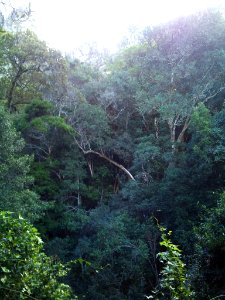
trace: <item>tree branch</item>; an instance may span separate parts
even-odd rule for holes
[[[88,150],[84,150],[82,146],[81,148],[81,146],[76,140],[76,142],[78,146],[82,151],[85,154],[83,155],[93,154],[98,156],[104,159],[118,168],[124,172],[131,180],[135,181],[135,180],[132,174],[122,165],[116,162],[108,157],[104,154],[90,149]]]
[[[216,96],[225,89],[224,85],[223,87],[222,87],[219,89],[213,94],[209,96],[204,99],[203,103],[205,103],[209,100],[215,97]]]

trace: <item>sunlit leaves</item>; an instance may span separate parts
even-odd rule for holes
[[[67,300],[75,299],[72,294],[69,286],[58,282],[58,278],[65,276],[68,272],[68,268],[52,258],[45,255],[43,251],[43,243],[36,229],[22,218],[21,217],[17,218],[12,213],[6,212],[0,212],[0,261],[1,265],[0,276],[0,289],[1,299],[42,299]]]

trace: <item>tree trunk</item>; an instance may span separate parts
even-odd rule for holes
[[[22,67],[20,66],[13,80],[9,91],[7,95],[8,107],[10,112],[12,112],[13,100],[13,96],[15,89],[17,85],[17,83],[21,76],[29,70],[25,69],[22,69]]]
[[[78,185],[78,190],[77,201],[77,205],[79,209],[82,205],[82,202],[80,192],[80,184],[79,177],[77,181]]]
[[[155,134],[156,139],[160,138],[159,137],[159,125],[158,127],[159,120],[156,116],[154,119]]]
[[[7,96],[8,106],[10,112],[12,112],[13,96],[14,91],[18,80],[20,77],[21,76],[19,72],[18,72],[14,79],[13,79],[9,92]]]
[[[171,160],[169,163],[169,167],[175,167],[175,154],[177,149],[176,146],[176,131],[177,123],[179,119],[179,115],[177,116],[171,120],[168,121],[168,123],[170,130],[171,147],[171,151],[172,155]]]
[[[187,117],[184,124],[182,129],[177,139],[177,142],[184,142],[184,137],[185,133],[188,128],[190,124],[190,117]]]

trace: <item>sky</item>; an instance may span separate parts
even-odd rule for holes
[[[184,16],[209,7],[216,7],[225,8],[225,0],[129,0],[5,0],[5,2],[11,2],[13,7],[24,6],[30,2],[32,11],[32,30],[36,32],[39,38],[46,41],[49,46],[58,49],[64,53],[73,53],[75,50],[95,43],[99,49],[107,48],[110,52],[115,52],[124,36],[127,35],[131,28],[143,29],[144,27],[167,22],[177,17]]]

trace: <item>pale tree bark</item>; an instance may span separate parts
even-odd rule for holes
[[[82,206],[82,202],[80,192],[80,184],[79,177],[77,181],[78,185],[78,189],[77,202],[77,206],[80,207]]]
[[[85,150],[78,142],[77,140],[76,143],[80,149],[81,149],[84,154],[85,155],[92,154],[96,155],[101,158],[107,161],[115,166],[125,173],[128,177],[130,179],[134,181],[135,181],[135,179],[131,173],[122,165],[113,160],[105,155],[104,153],[96,151],[89,149],[90,150]]]
[[[187,130],[190,124],[190,116],[187,116],[185,119],[182,129],[177,138],[176,137],[176,130],[179,123],[180,116],[179,115],[172,120],[168,121],[169,129],[170,127],[170,132],[172,147],[172,152],[175,152],[176,150],[176,145],[174,145],[178,142],[179,143],[184,142],[184,137]]]
[[[185,133],[188,128],[190,124],[190,117],[187,117],[184,124],[182,129],[177,139],[178,142],[184,142],[184,137]]]
[[[176,144],[175,146],[176,140],[176,129],[178,124],[179,118],[180,120],[180,115],[178,115],[173,118],[169,120],[168,119],[168,124],[170,131],[170,136],[172,147],[171,145],[172,149],[172,153],[175,153],[176,149]]]
[[[173,167],[175,166],[175,162],[174,157],[175,159],[175,154],[178,150],[177,145],[177,143],[181,143],[185,141],[184,140],[185,133],[189,126],[190,122],[190,117],[186,117],[186,118],[181,131],[178,136],[177,138],[176,135],[176,130],[178,125],[180,125],[179,123],[180,119],[180,115],[178,115],[172,119],[168,121],[168,124],[170,129],[170,133],[172,148],[172,158],[169,164],[169,167]]]
[[[90,159],[90,161],[88,161],[88,165],[90,172],[92,178],[94,174],[93,163]]]
[[[154,120],[155,134],[156,139],[160,138],[159,137],[159,125],[158,127],[159,122],[159,118],[155,117]]]

